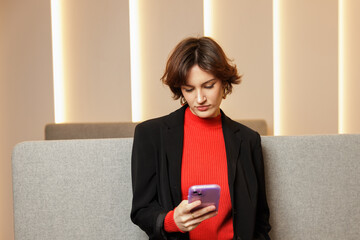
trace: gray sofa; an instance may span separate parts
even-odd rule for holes
[[[143,232],[131,222],[129,217],[131,202],[130,160],[132,144],[132,138],[115,139],[67,140],[23,142],[17,145],[13,152],[13,179],[15,234],[15,240],[35,239],[40,240],[57,239],[61,240],[78,239],[94,240],[103,239],[147,239]],[[360,135],[328,135],[319,136],[262,137],[269,205],[271,210],[272,238],[289,240],[304,239],[343,239],[354,240],[360,237]]]

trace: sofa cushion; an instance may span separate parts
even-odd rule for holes
[[[142,231],[130,221],[130,211],[132,194],[131,185],[130,160],[132,145],[132,138],[127,139],[79,140],[25,142],[16,146],[13,153],[13,182],[14,200],[15,240],[22,240],[35,239],[39,240],[60,239],[66,240],[71,239],[97,240],[102,239],[148,239]]]
[[[271,233],[272,239],[358,239],[360,234],[360,135],[329,135],[327,136],[299,136],[277,137],[263,137],[262,142],[265,162],[268,204],[271,210],[271,223],[274,227]]]

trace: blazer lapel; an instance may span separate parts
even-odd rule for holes
[[[167,128],[165,131],[164,143],[166,146],[165,150],[169,168],[168,172],[169,176],[169,182],[171,191],[171,195],[173,199],[174,203],[174,207],[178,205],[182,201],[181,194],[181,168],[183,147],[184,129],[184,116],[185,110],[187,106],[183,106],[183,107],[169,115],[166,120],[166,124]]]
[[[234,184],[236,172],[237,161],[240,153],[241,139],[237,137],[237,134],[236,134],[239,130],[237,126],[233,124],[232,120],[231,120],[222,112],[221,111],[222,117],[222,122],[224,138],[225,143],[228,169],[228,180],[230,195],[232,201],[233,207],[234,205]]]

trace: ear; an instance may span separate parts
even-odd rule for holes
[[[181,96],[180,99],[180,104],[183,106],[187,104],[187,102],[185,98],[183,97],[185,96]]]
[[[224,84],[223,85],[223,93],[222,98],[225,99],[226,99],[227,93],[228,95],[228,85]]]

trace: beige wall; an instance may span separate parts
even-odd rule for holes
[[[53,122],[53,96],[52,73],[51,40],[50,1],[46,0],[31,1],[9,0],[1,0],[0,5],[1,12],[0,31],[0,86],[1,92],[0,111],[1,115],[0,130],[0,224],[0,239],[13,239],[13,226],[11,178],[11,150],[15,144],[25,140],[43,139],[43,127],[48,122]]]
[[[357,66],[360,54],[358,45],[360,32],[356,30],[360,23],[360,18],[356,11],[360,6],[355,0],[342,0],[347,3],[344,25],[346,29],[344,43],[346,64],[342,73],[345,82],[343,106],[339,109],[338,104],[338,0],[289,1],[277,0],[280,5],[280,59],[281,79],[280,134],[284,135],[299,134],[336,133],[340,109],[345,109],[343,118],[345,133],[359,132],[360,100],[358,95],[360,70]],[[0,0],[0,192],[0,239],[13,239],[11,176],[11,148],[20,141],[42,139],[44,124],[54,122],[50,0]],[[65,74],[67,122],[118,121],[131,121],[129,14],[128,1],[109,0],[73,1],[67,0],[63,2]],[[243,82],[223,104],[224,111],[233,118],[265,118],[272,134],[274,113],[273,94],[273,45],[272,1],[228,0],[227,4],[213,0],[213,30],[211,34],[224,48],[229,57],[233,58],[244,78]],[[179,107],[178,101],[172,101],[170,91],[159,82],[169,53],[180,39],[192,35],[201,35],[203,31],[203,1],[175,1],[157,0],[153,1],[140,1],[140,31],[141,65],[138,70],[142,73],[142,120],[163,115]]]
[[[281,98],[280,105],[280,130],[279,134],[284,135],[337,133],[338,129],[338,26],[338,0],[295,1],[279,0],[280,4],[280,52],[280,83],[281,87],[280,94]]]
[[[210,2],[212,13],[212,26],[210,36],[214,37],[223,47],[229,57],[233,59],[243,77],[243,81],[239,86],[235,86],[232,94],[223,102],[222,107],[226,114],[235,119],[251,119],[256,118],[265,119],[269,128],[269,134],[273,134],[273,60],[272,53],[273,49],[272,20],[272,1],[264,0],[255,1],[241,0],[230,0],[224,5],[222,1],[212,0]]]
[[[129,7],[127,1],[107,0],[78,0],[76,1],[68,0],[61,1],[62,11],[62,18],[64,66],[65,102],[66,109],[65,112],[65,122],[95,122],[118,121],[131,121],[130,69],[129,28]]]
[[[161,83],[160,79],[162,76],[169,53],[182,38],[190,36],[201,36],[203,33],[203,18],[202,1],[195,1],[191,0],[181,1],[155,0],[151,1],[140,1],[140,5],[141,43],[141,64],[142,82],[141,90],[142,94],[142,120],[156,117],[167,114],[172,111],[180,107],[179,101],[173,101],[169,89]]]

